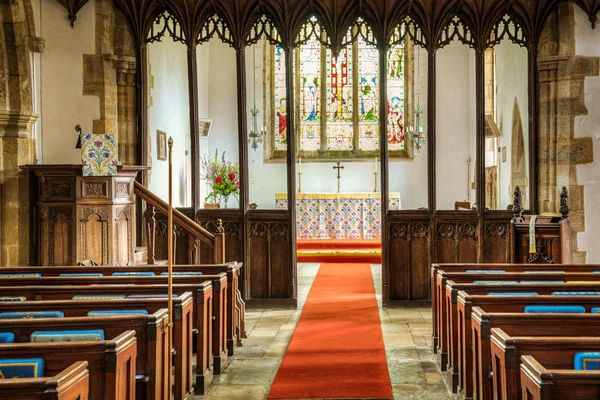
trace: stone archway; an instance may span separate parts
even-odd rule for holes
[[[529,207],[527,196],[528,190],[528,181],[527,172],[528,164],[526,158],[526,153],[522,119],[518,99],[515,97],[512,116],[511,139],[511,173],[510,178],[511,194],[517,186],[521,188],[523,195],[523,205],[527,210]]]
[[[32,163],[35,155],[34,145],[31,133],[33,124],[37,118],[33,111],[33,91],[32,87],[30,53],[43,51],[44,45],[43,39],[36,37],[30,0],[9,2],[0,7],[0,187],[0,266],[13,265],[28,265],[29,259],[29,187],[27,174],[18,170],[20,165]]]

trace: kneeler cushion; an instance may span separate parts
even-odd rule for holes
[[[138,294],[136,295],[130,295],[126,297],[129,299],[146,299],[157,298],[161,299],[168,298],[168,294]],[[178,295],[174,294],[173,293],[173,298],[178,298]]]
[[[554,296],[600,296],[600,292],[570,292],[566,291],[568,292],[552,292],[553,297]]]
[[[63,273],[58,276],[62,277],[103,277],[103,274],[101,273]]]
[[[43,377],[44,373],[44,359],[32,358],[25,359],[0,359],[0,379],[27,378],[36,378]]]
[[[470,274],[504,274],[507,272],[503,270],[468,270],[464,272]]]
[[[155,276],[155,273],[153,272],[117,272],[113,273],[113,276]]]
[[[496,284],[500,285],[507,284],[518,284],[518,282],[516,281],[474,281],[473,284],[480,284],[484,285],[489,284]]]
[[[591,370],[595,371],[600,370],[600,352],[581,352],[575,354],[574,359],[574,370]]]
[[[126,299],[127,295],[77,295],[72,298],[74,300],[111,300],[122,299]]]
[[[72,342],[95,341],[104,340],[104,330],[76,330],[74,331],[41,331],[33,332],[30,337],[30,342]]]
[[[0,343],[14,343],[15,337],[14,333],[10,332],[3,332],[1,333],[0,334]]]
[[[148,312],[145,310],[103,310],[101,311],[92,311],[87,314],[89,316],[114,316],[135,315],[148,315]]]
[[[538,292],[504,292],[506,293],[498,292],[491,292],[486,295],[490,296],[501,297],[507,296],[505,297],[520,296],[538,296]]]
[[[26,298],[21,296],[0,296],[0,302],[17,302],[26,301]]]
[[[204,274],[201,272],[196,272],[191,271],[187,272],[173,272],[172,275],[175,276],[201,276]],[[167,276],[168,274],[168,272],[165,272],[161,273],[161,276]]]
[[[44,318],[63,318],[65,313],[58,311],[48,311],[38,312],[31,311],[27,312],[0,312],[0,319],[23,319]]]
[[[18,278],[35,277],[39,277],[43,276],[39,273],[23,273],[19,274],[0,274],[0,278]]]
[[[562,281],[521,281],[520,284],[563,284],[566,282]]]
[[[591,311],[592,314],[600,314],[600,308],[592,308]]]
[[[541,270],[537,271],[524,271],[525,274],[547,274],[551,273],[558,274],[562,274],[566,273],[563,271],[554,271],[546,270],[544,271]]]
[[[585,308],[581,306],[545,306],[526,306],[524,310],[525,313],[586,313]]]

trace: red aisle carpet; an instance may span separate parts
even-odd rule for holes
[[[373,281],[369,264],[322,264],[310,292],[299,321],[270,391],[268,399],[341,398],[345,399],[366,398],[393,399]]]

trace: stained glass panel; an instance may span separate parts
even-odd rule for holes
[[[321,142],[321,74],[322,70],[321,65],[321,43],[314,39],[309,41],[299,49],[299,69],[300,73],[299,80],[299,112],[300,128],[299,132],[300,144],[300,150],[307,151],[316,151],[320,150]]]
[[[358,145],[360,151],[373,151],[379,149],[379,51],[374,47],[365,43],[363,39],[359,37],[357,45],[358,53],[358,69],[359,85],[358,92],[359,136]]]
[[[275,113],[275,125],[274,129],[275,141],[275,150],[287,150],[287,128],[286,124],[287,114],[286,87],[285,56],[284,50],[279,46],[275,46],[274,51],[274,100],[273,109]]]
[[[396,151],[404,149],[405,141],[405,117],[404,113],[405,107],[404,101],[405,97],[405,88],[404,69],[405,65],[404,52],[404,45],[396,45],[391,47],[388,53],[387,99],[387,107],[388,129],[387,135],[389,151]]]
[[[330,49],[327,50],[327,61],[326,66],[328,104],[327,105],[327,129],[326,133],[327,141],[327,150],[338,151],[353,150],[353,117],[352,80],[352,48],[349,46],[341,50],[337,59]]]

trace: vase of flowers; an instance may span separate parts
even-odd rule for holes
[[[239,175],[239,164],[228,161],[226,161],[224,151],[219,158],[219,152],[217,148],[213,158],[207,154],[201,159],[201,166],[203,174],[210,188],[210,192],[205,199],[205,208],[219,208],[219,203],[222,201],[224,208],[227,208],[227,203],[230,195],[239,200],[239,190],[240,186]]]

